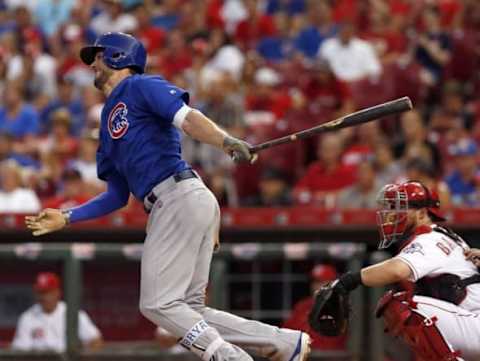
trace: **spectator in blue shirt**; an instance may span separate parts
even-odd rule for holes
[[[463,138],[453,145],[449,147],[449,152],[454,158],[453,164],[455,169],[446,177],[446,182],[450,190],[452,197],[452,204],[455,206],[462,206],[475,207],[480,206],[480,194],[478,188],[480,184],[480,171],[477,162],[478,147],[474,141],[467,138]]]
[[[278,31],[276,35],[265,37],[258,40],[257,47],[258,53],[266,59],[273,62],[282,61],[292,56],[294,49],[294,41],[292,32],[296,30],[292,28],[291,20],[285,12],[279,12],[274,15],[275,24]]]
[[[76,136],[80,136],[85,123],[85,111],[81,99],[77,96],[75,96],[75,91],[73,82],[70,78],[60,77],[57,84],[59,88],[58,97],[50,101],[50,102],[43,110],[40,114],[41,129],[42,133],[49,132],[51,128],[50,117],[55,111],[61,108],[67,108],[71,116],[70,134]]]
[[[426,31],[417,37],[416,60],[421,64],[431,77],[432,85],[438,83],[442,78],[444,69],[450,60],[451,57],[452,43],[450,36],[442,27],[439,11],[433,7],[424,11],[422,18],[426,28]]]
[[[0,107],[0,130],[13,136],[14,138],[19,140],[37,134],[39,130],[39,124],[37,111],[35,109],[32,105],[24,103],[23,99],[21,86],[13,82],[11,82],[6,85],[3,97],[4,99],[3,106]]]
[[[66,22],[70,18],[70,13],[75,3],[75,0],[43,0],[38,2],[36,10],[35,15],[36,20],[42,31],[47,37],[51,37],[58,30],[59,26]]]
[[[40,164],[32,158],[26,155],[23,155],[15,152],[13,148],[13,137],[6,133],[0,131],[0,162],[11,160],[15,162],[22,167],[31,167],[36,169],[40,169]]]
[[[296,15],[304,12],[306,7],[306,0],[269,0],[266,5],[266,13],[272,15],[277,12],[282,11],[287,12],[289,16]]]
[[[309,19],[308,25],[300,32],[295,40],[295,48],[301,52],[306,56],[310,58],[315,58],[322,43],[328,38],[333,37],[336,33],[336,27],[331,18],[331,8],[328,2],[324,0],[320,0],[316,1],[310,1],[308,4],[307,14]]]

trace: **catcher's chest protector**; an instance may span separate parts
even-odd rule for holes
[[[405,292],[394,293],[389,290],[380,300],[377,306],[376,314],[377,318],[383,316],[385,325],[385,332],[389,332],[395,337],[400,337],[411,348],[415,355],[419,357],[424,361],[459,361],[460,351],[453,351],[449,346],[436,326],[436,317],[429,318],[419,313],[410,295]]]

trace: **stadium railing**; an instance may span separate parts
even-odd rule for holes
[[[0,259],[10,260],[19,259],[33,261],[40,260],[59,261],[63,263],[64,286],[64,298],[67,304],[67,352],[63,355],[20,353],[9,350],[0,350],[0,358],[6,360],[78,360],[82,359],[89,360],[158,360],[191,359],[189,355],[175,355],[154,349],[131,347],[107,347],[97,352],[85,352],[80,350],[76,329],[78,324],[78,310],[80,306],[82,290],[82,264],[92,260],[125,259],[133,261],[140,261],[143,246],[137,243],[133,244],[80,243],[60,244],[24,243],[22,244],[0,244]],[[283,271],[287,270],[291,261],[299,262],[318,259],[331,259],[345,263],[347,269],[359,270],[366,259],[366,248],[364,244],[342,243],[338,244],[318,243],[245,243],[241,244],[224,244],[214,257],[212,264],[210,297],[209,306],[229,310],[229,288],[237,275],[225,271],[230,263],[235,261],[262,262],[277,260],[282,262]],[[348,352],[330,351],[313,352],[311,360],[353,360],[362,359],[366,356],[365,345],[373,342],[363,330],[371,328],[370,324],[366,325],[364,312],[356,312],[352,321],[348,341]],[[251,278],[254,302],[251,310],[244,312],[243,316],[254,316],[261,319],[270,316],[271,311],[259,309],[258,291],[262,281],[269,280],[269,276],[258,271],[244,277]],[[352,307],[357,310],[367,309],[362,287],[352,293]],[[290,307],[292,301],[290,296],[282,294],[285,308]],[[286,276],[282,281],[287,284],[297,277],[286,272]],[[285,316],[283,311],[279,316]]]

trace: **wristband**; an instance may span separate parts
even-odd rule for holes
[[[68,226],[71,222],[70,217],[71,219],[72,210],[68,209],[64,210],[62,210],[62,214],[64,218],[66,226],[67,224]]]
[[[341,276],[339,279],[339,281],[342,285],[344,289],[348,292],[352,291],[358,287],[358,286],[362,285],[361,272],[353,272],[349,271]]]

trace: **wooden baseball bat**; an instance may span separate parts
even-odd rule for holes
[[[299,139],[304,139],[320,133],[334,131],[340,129],[357,125],[375,120],[383,117],[410,110],[413,108],[412,103],[409,97],[403,97],[355,112],[342,117],[319,125],[311,128],[278,138],[254,146],[250,149],[254,153],[282,144],[293,142]]]

